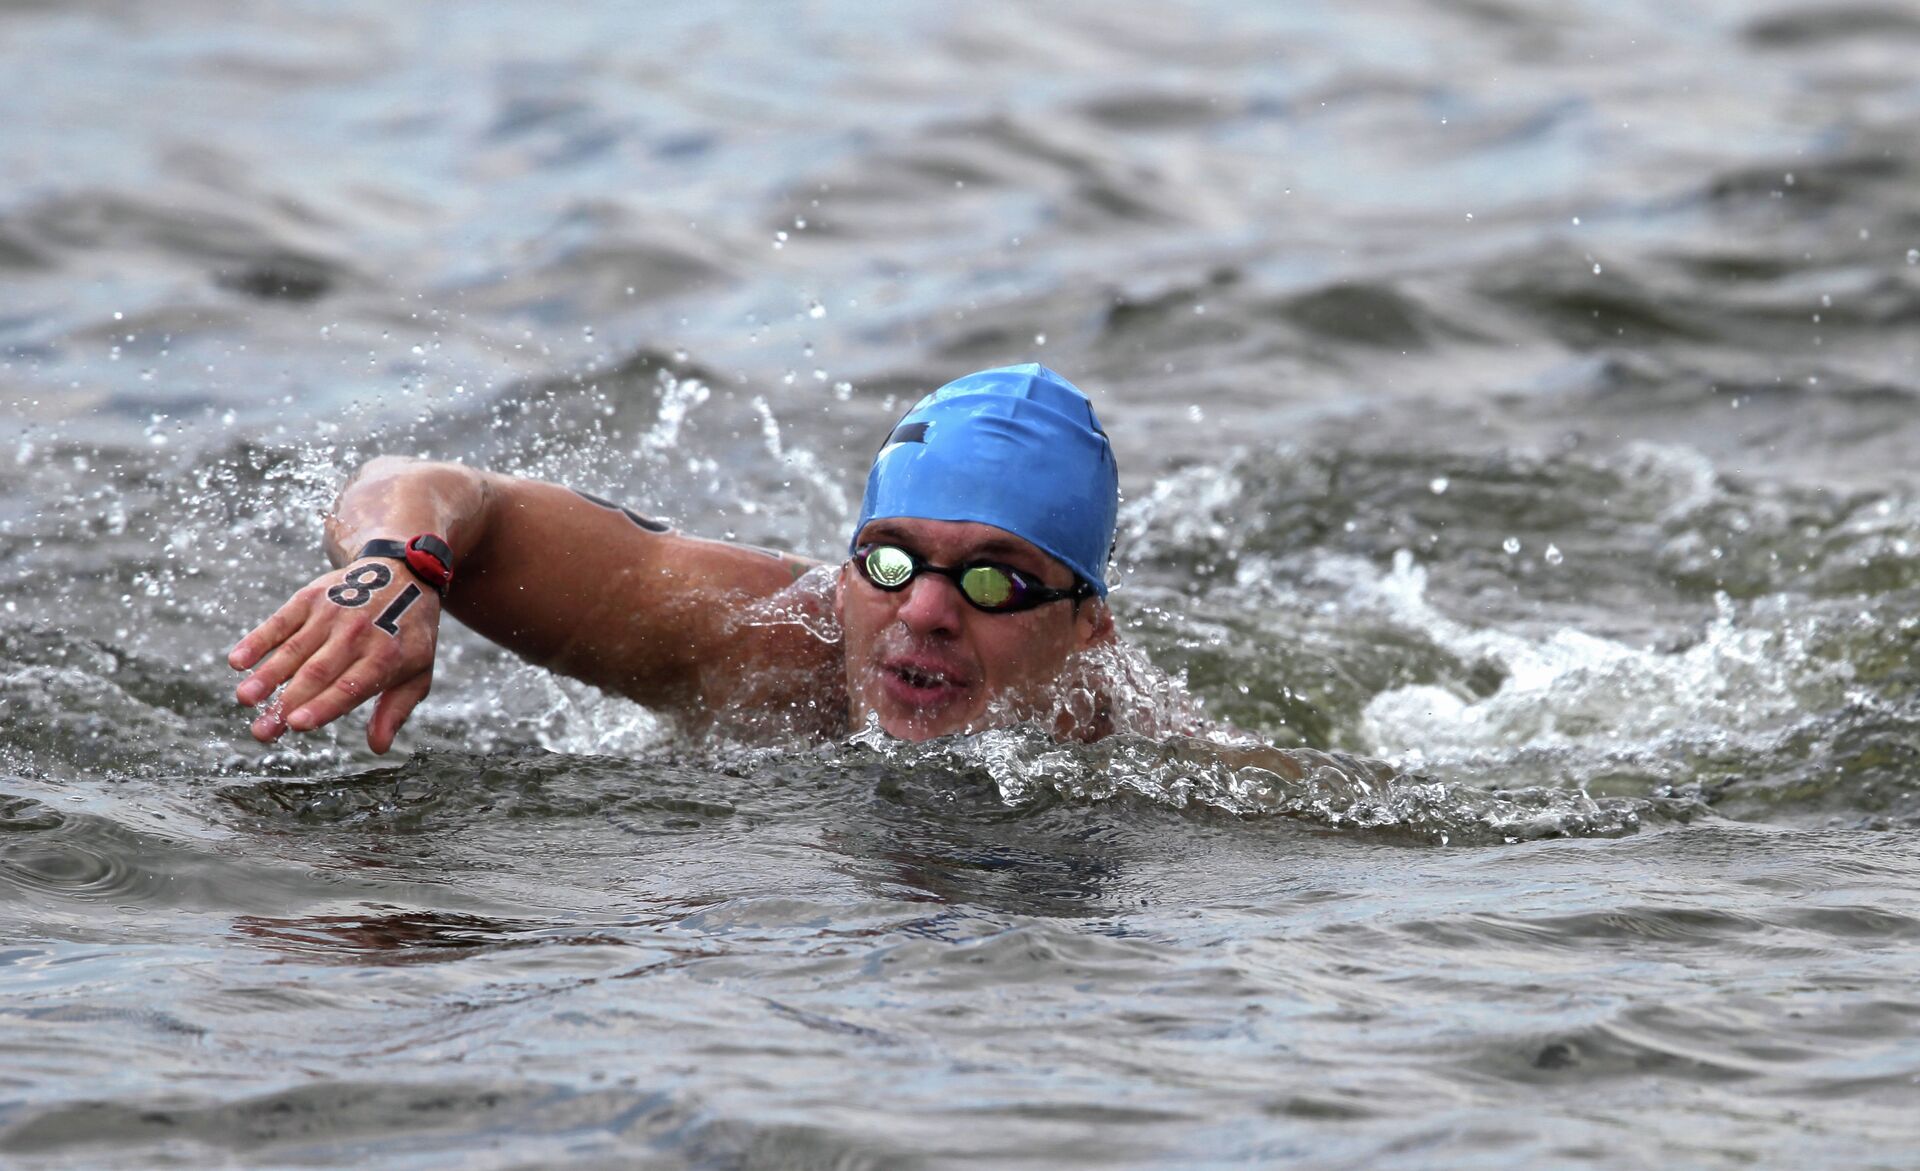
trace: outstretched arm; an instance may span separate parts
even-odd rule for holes
[[[284,684],[281,700],[253,721],[252,734],[264,741],[322,726],[375,695],[381,696],[368,730],[368,746],[383,753],[431,684],[441,602],[429,589],[383,627],[413,579],[400,561],[356,558],[365,542],[435,532],[448,539],[457,568],[444,608],[472,629],[541,665],[683,716],[700,718],[726,702],[761,660],[791,649],[773,644],[794,638],[790,628],[739,628],[741,609],[788,588],[812,562],[680,535],[639,516],[549,483],[512,478],[455,465],[382,457],[352,477],[326,522],[326,550],[338,569],[310,583],[235,646],[228,660],[236,669],[258,668],[235,691],[240,703],[256,706]]]

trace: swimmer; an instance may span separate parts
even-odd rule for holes
[[[1111,447],[1086,396],[1057,373],[1032,363],[969,374],[921,399],[890,432],[873,461],[845,560],[837,565],[686,535],[634,511],[557,485],[440,463],[380,457],[354,474],[326,519],[325,549],[336,568],[312,581],[231,649],[230,666],[254,672],[235,689],[240,704],[261,708],[250,729],[263,742],[321,727],[373,699],[367,745],[383,754],[431,687],[442,612],[534,663],[630,698],[693,727],[777,728],[830,739],[872,723],[898,739],[918,740],[1043,717],[1062,735],[1095,738],[1107,728],[1098,698],[1069,715],[1058,698],[1090,651],[1116,643],[1106,577],[1117,515],[1117,471]]]

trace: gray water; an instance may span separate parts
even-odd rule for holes
[[[1900,1167],[1920,1165],[1920,494],[1920,72],[1920,5],[1737,3],[375,5],[368,2],[0,5],[0,1161],[8,1166],[753,1167]],[[1022,728],[930,745],[688,742],[633,705],[540,674],[449,628],[434,692],[388,759],[365,751],[361,723],[262,749],[232,704],[226,648],[320,568],[319,515],[348,471],[374,452],[427,453],[565,481],[712,534],[836,557],[875,440],[913,396],[972,367],[1043,360],[1091,391],[1120,451],[1125,495],[1115,608],[1128,639],[1215,716],[1286,747],[1387,759],[1399,778],[1359,790],[1336,769],[1294,784],[1152,736],[1064,748]]]

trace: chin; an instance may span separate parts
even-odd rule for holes
[[[880,728],[893,738],[913,742],[923,741],[967,730],[971,722],[965,718],[935,717],[921,712],[890,716],[881,713],[878,720]]]
[[[975,705],[937,710],[904,708],[899,705],[884,702],[867,706],[868,716],[877,722],[882,731],[894,738],[906,741],[917,742],[976,729],[981,712],[974,710]]]

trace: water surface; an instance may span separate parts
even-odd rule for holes
[[[1803,4],[1125,5],[668,6],[246,5],[188,1],[0,8],[0,65],[8,79],[0,240],[0,1161],[12,1166],[949,1167],[1904,1166],[1920,1138],[1920,718],[1912,653],[1920,588],[1920,172],[1920,6]],[[1120,452],[1125,497],[1115,607],[1127,637],[1219,717],[1283,746],[1391,760],[1402,779],[1359,793],[1332,775],[1289,784],[1150,737],[1065,748],[1018,729],[917,748],[865,737],[822,747],[686,742],[639,708],[545,676],[449,629],[434,693],[389,759],[365,751],[360,725],[260,749],[232,705],[225,649],[319,567],[319,515],[350,468],[376,452],[428,453],[566,481],[706,533],[837,557],[872,446],[910,398],[968,368],[1030,359],[1090,390]]]

